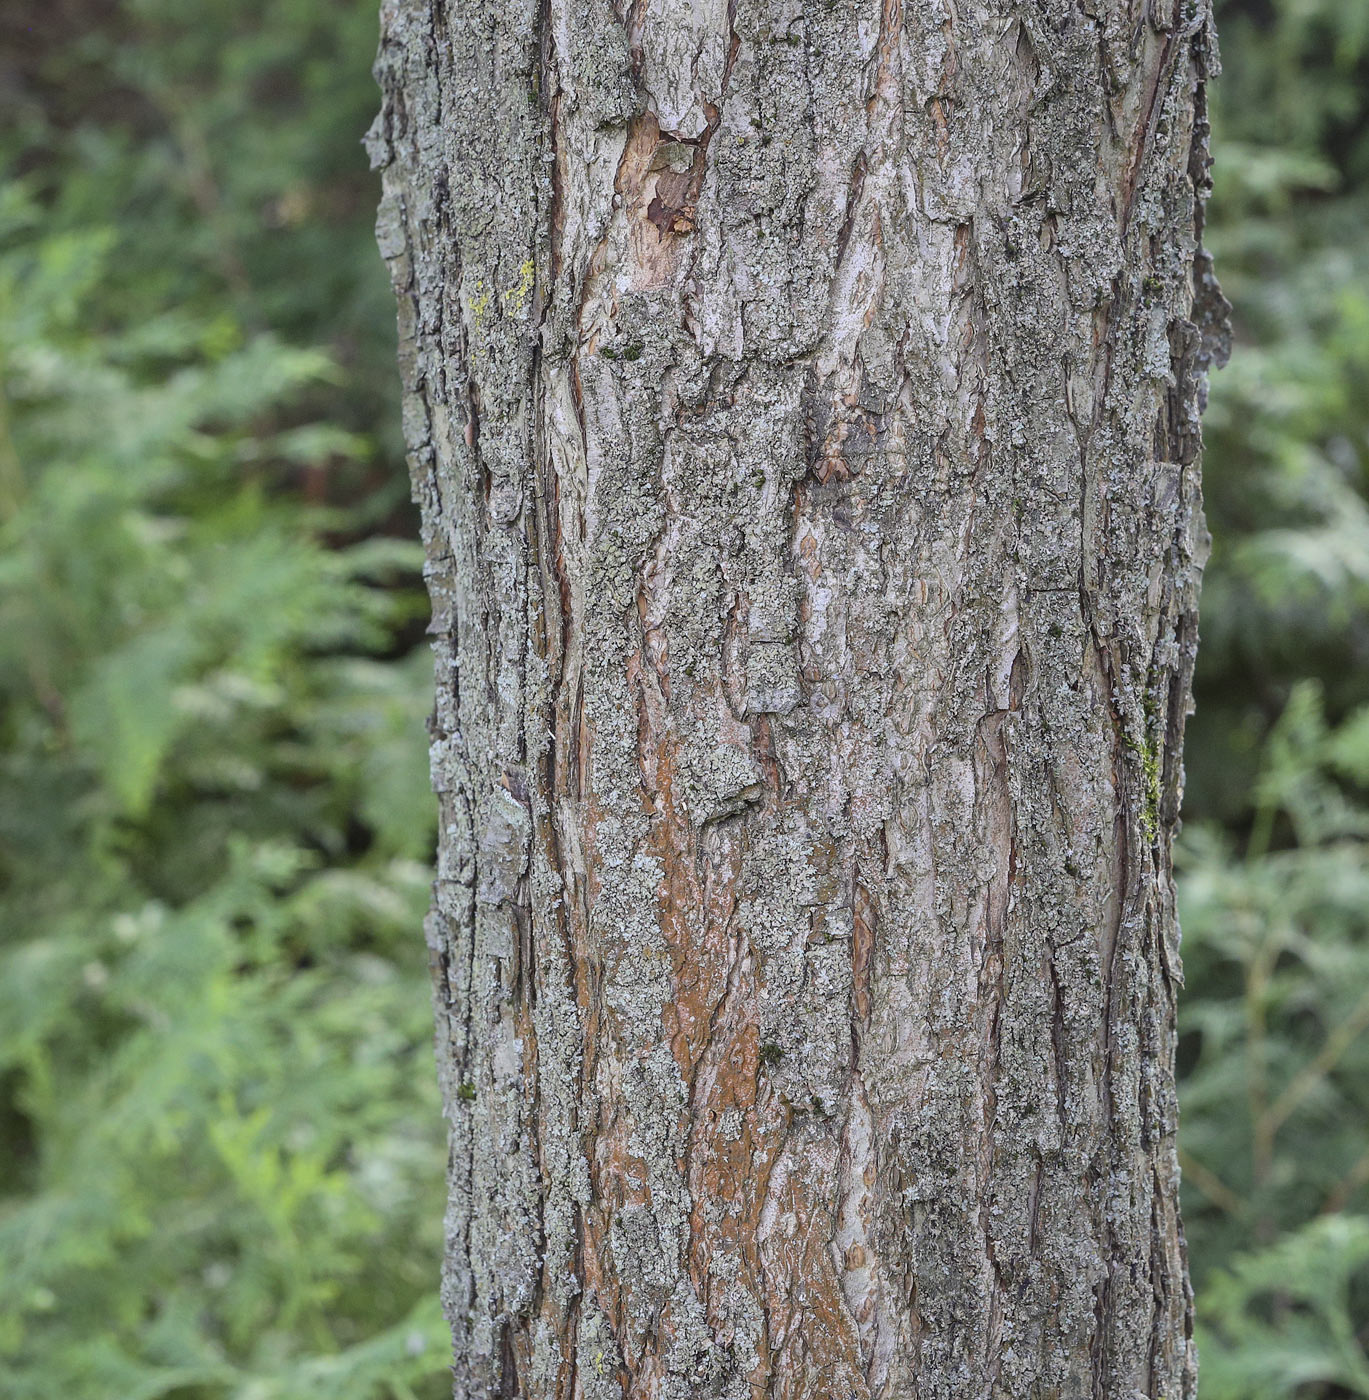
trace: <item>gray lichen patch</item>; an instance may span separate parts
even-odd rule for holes
[[[788,714],[800,704],[802,695],[796,655],[792,646],[782,643],[757,642],[752,644],[746,665],[746,709],[753,714],[769,713]]]

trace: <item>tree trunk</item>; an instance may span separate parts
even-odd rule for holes
[[[1199,242],[1207,160],[1203,86],[1215,60],[1204,0],[630,0],[385,0],[373,158],[385,170],[379,236],[398,293],[406,430],[428,553],[437,680],[432,769],[442,808],[439,871],[429,929],[451,1157],[444,1296],[455,1339],[457,1395],[569,1399],[1191,1397],[1195,1371],[1175,1154],[1174,1001],[1180,974],[1170,861],[1203,548],[1197,458],[1204,371],[1220,347],[1222,305]]]

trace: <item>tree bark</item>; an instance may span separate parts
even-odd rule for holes
[[[432,768],[441,808],[439,867],[429,931],[451,1159],[444,1297],[455,1340],[455,1395],[562,1399],[1190,1397],[1195,1371],[1175,1154],[1174,1003],[1180,972],[1170,861],[1204,546],[1197,458],[1205,370],[1221,348],[1223,306],[1199,240],[1207,161],[1203,85],[1215,62],[1205,0],[385,0],[373,161],[385,171],[378,236],[398,294],[406,432],[428,554],[436,670]]]

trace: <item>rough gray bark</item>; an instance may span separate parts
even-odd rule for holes
[[[451,1161],[445,1288],[460,1397],[1005,1397],[1188,1397],[1195,1376],[1174,1144],[1173,1029],[1179,965],[1170,863],[1203,543],[1197,463],[1203,372],[1219,349],[1221,303],[1199,243],[1207,158],[1202,86],[1215,63],[1207,0],[385,0],[373,158],[385,173],[379,236],[398,293],[406,427],[430,563],[438,685],[432,751],[443,838],[430,928]]]

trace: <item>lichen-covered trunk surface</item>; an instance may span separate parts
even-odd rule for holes
[[[385,173],[379,237],[398,292],[408,443],[427,544],[437,662],[432,766],[442,808],[439,870],[430,930],[451,1157],[445,1298],[455,1337],[457,1396],[543,1399],[1190,1397],[1195,1375],[1175,1156],[1174,1001],[1180,975],[1170,862],[1204,543],[1196,455],[1204,369],[1220,348],[1220,300],[1199,243],[1207,159],[1202,85],[1215,61],[1205,0],[385,0],[373,158]]]

